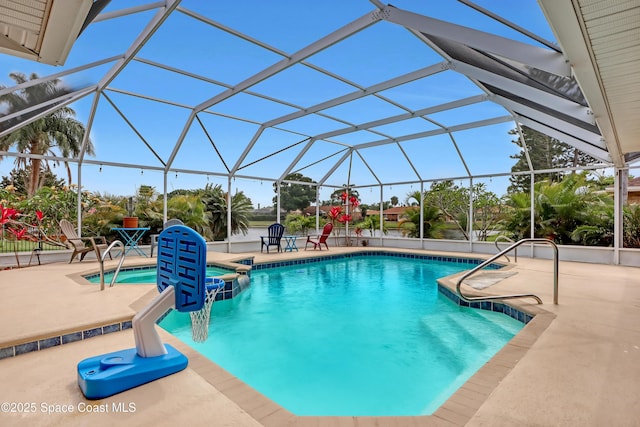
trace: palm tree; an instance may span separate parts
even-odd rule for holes
[[[371,237],[375,236],[375,231],[380,229],[380,215],[367,215],[363,221],[357,224],[358,228],[369,230]],[[387,230],[383,223],[382,231],[386,236]]]
[[[206,207],[199,196],[186,194],[184,195],[176,195],[167,200],[167,213],[169,218],[177,218],[183,221],[185,225],[193,229],[207,239],[212,239],[213,237],[209,226],[210,216],[206,209]]]
[[[232,196],[222,190],[220,185],[213,186],[208,183],[205,188],[201,193],[202,199],[210,216],[210,228],[213,234],[214,240],[223,240],[227,237],[227,217],[228,201],[230,198],[231,220],[231,235],[241,232],[246,235],[249,228],[249,214],[252,209],[252,204],[250,199],[245,196],[243,192],[238,192]]]
[[[444,220],[444,216],[441,210],[433,205],[423,205],[423,223],[424,238],[443,238],[443,231],[446,227]],[[403,235],[415,238],[420,238],[420,209],[417,207],[406,209],[398,224],[403,230]]]
[[[76,112],[69,107],[63,107],[48,115],[38,119],[4,137],[0,138],[0,150],[7,151],[14,145],[18,152],[33,155],[40,155],[55,154],[53,149],[57,148],[60,154],[66,158],[76,158],[80,154],[82,140],[86,131],[82,123],[74,118]],[[60,79],[55,79],[0,96],[0,105],[7,105],[6,114],[18,112],[44,101],[56,98],[69,92],[68,88],[62,87]],[[35,157],[18,157],[15,164],[19,167],[31,166],[31,174],[27,193],[32,196],[40,186],[40,175],[42,167],[42,159]],[[25,75],[21,73],[10,73],[9,77],[19,85],[28,81]],[[89,155],[94,155],[94,147],[89,139],[84,152]],[[69,165],[65,162],[69,185],[72,180]],[[39,79],[38,74],[32,73],[29,80]],[[16,118],[18,122],[26,118]],[[48,164],[45,159],[45,165],[48,170]],[[5,86],[0,85],[0,89],[5,89]]]
[[[315,217],[310,216],[306,215],[294,214],[289,214],[285,219],[285,225],[289,233],[295,233],[299,232],[303,235],[308,234],[309,229],[315,226]]]
[[[415,190],[407,194],[405,201],[407,205],[412,206],[416,206],[421,204],[423,199],[423,195],[419,190]]]

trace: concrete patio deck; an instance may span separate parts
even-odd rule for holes
[[[462,426],[625,426],[640,425],[640,279],[638,268],[564,262],[560,263],[560,297],[558,306],[552,304],[552,261],[521,258],[512,267],[518,273],[481,292],[494,293],[534,292],[544,300],[543,306],[523,299],[512,304],[539,315],[432,416],[404,417],[299,417],[288,412],[160,329],[161,338],[189,356],[189,367],[176,374],[99,401],[86,401],[76,383],[76,364],[84,358],[135,346],[129,329],[7,358],[8,349],[22,348],[21,344],[109,325],[125,323],[158,292],[150,285],[120,285],[101,292],[98,285],[78,284],[77,274],[97,270],[96,261],[69,264],[61,262],[20,269],[0,271],[0,358],[0,426],[93,425],[134,425],[167,424],[231,426]],[[262,254],[231,254],[209,253],[210,261],[254,256],[257,263],[319,254],[302,251],[298,253]],[[151,261],[145,258],[130,257],[125,265]],[[331,254],[359,249],[331,248]],[[451,288],[453,280],[444,283]]]

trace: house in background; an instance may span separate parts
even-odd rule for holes
[[[630,205],[631,204],[640,204],[640,177],[634,178],[629,179],[627,186],[627,195],[626,204]],[[606,187],[606,192],[613,195],[614,191],[614,187]]]
[[[403,214],[404,214],[406,210],[410,208],[406,206],[402,206],[398,207],[394,207],[384,210],[383,213],[384,220],[389,221],[398,221]],[[379,215],[379,210],[368,209],[366,215],[368,216],[375,215]]]
[[[316,207],[314,204],[313,206],[309,206],[307,207],[303,210],[303,214],[309,216],[315,216],[316,212]],[[321,205],[320,207],[319,205],[320,216],[322,217],[326,217],[332,206],[325,205]]]
[[[627,191],[628,195],[627,200],[627,204],[640,204],[640,177],[638,178],[633,178],[629,180],[628,185]]]

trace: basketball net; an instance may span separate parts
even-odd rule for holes
[[[216,298],[216,296],[220,291],[224,290],[224,281],[217,279],[222,282],[221,285],[216,281],[213,282],[214,286],[207,284],[205,301],[201,309],[190,313],[192,328],[192,338],[194,342],[204,342],[208,337],[209,324],[211,308]]]

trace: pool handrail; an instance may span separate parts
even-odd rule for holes
[[[556,243],[548,239],[540,238],[526,238],[520,240],[497,254],[493,256],[467,272],[460,277],[456,284],[456,290],[458,295],[463,301],[472,302],[509,299],[516,298],[534,298],[540,304],[544,303],[536,294],[517,294],[493,296],[487,296],[469,297],[462,294],[461,287],[463,281],[480,270],[505,254],[516,248],[524,243],[530,242],[535,243],[535,242],[549,244],[553,247],[554,251],[554,304],[558,305],[558,247]]]
[[[494,241],[497,250],[500,251],[500,248],[498,244],[501,240],[504,240],[512,244],[514,243],[514,240],[513,240],[507,236],[503,235],[499,235]],[[514,254],[514,262],[517,262],[517,249],[516,247]],[[508,262],[511,262],[510,258],[505,254],[504,255]]]
[[[105,289],[104,274],[104,261],[106,257],[114,247],[119,246],[121,250],[121,257],[113,276],[109,287],[113,287],[114,284],[125,258],[125,247],[121,240],[115,240],[106,249],[101,256],[100,260],[100,289],[101,291]]]

